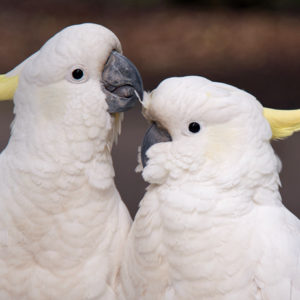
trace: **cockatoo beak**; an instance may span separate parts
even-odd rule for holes
[[[141,149],[141,158],[143,167],[145,167],[148,159],[146,155],[147,150],[153,145],[157,143],[173,141],[168,131],[162,128],[158,127],[156,123],[153,123],[149,129],[147,131],[144,137]]]
[[[132,62],[129,61],[126,57],[113,50],[104,68],[102,75],[102,81],[106,98],[109,113],[116,113],[125,111],[133,107],[137,101],[143,99],[143,86],[142,79],[137,69]]]
[[[14,76],[0,75],[0,101],[7,100],[12,100],[14,96],[14,94],[18,84],[18,76],[16,75]]]
[[[295,132],[299,131],[300,129],[300,109],[294,110],[277,110],[268,108],[264,108],[264,116],[268,121],[272,130],[272,139],[282,139],[291,135]]]

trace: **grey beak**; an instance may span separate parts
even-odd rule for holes
[[[136,92],[142,101],[143,97],[143,86],[142,79],[137,69],[132,62],[129,61],[126,57],[113,50],[105,65],[102,75],[103,90],[106,95],[106,99],[108,106],[108,112],[111,113],[123,112],[133,107],[138,99]]]
[[[147,150],[153,145],[157,143],[173,141],[169,133],[164,129],[160,128],[155,124],[157,123],[153,123],[152,125],[147,131],[144,137],[141,149],[141,158],[143,167],[145,167],[148,160],[147,156],[146,155]]]

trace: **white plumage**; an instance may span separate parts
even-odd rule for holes
[[[112,115],[107,112],[106,96],[100,83],[103,68],[112,50],[121,51],[121,46],[116,36],[106,28],[95,24],[83,24],[66,28],[52,38],[35,54],[13,72],[19,74],[19,84],[14,97],[15,115],[9,144],[0,156],[0,300],[43,299],[115,299],[114,289],[123,246],[131,221],[129,214],[120,197],[113,180],[114,174],[111,157],[111,147],[115,136],[119,133],[121,116],[117,114]],[[72,72],[77,68],[83,70],[84,76],[79,80],[72,78]]]
[[[300,300],[300,221],[283,206],[278,189],[280,184],[279,175],[281,165],[270,144],[272,133],[269,125],[263,114],[263,108],[253,96],[232,86],[213,82],[203,78],[191,76],[164,80],[144,101],[146,117],[169,132],[172,141],[152,145],[146,153],[148,160],[143,172],[144,179],[150,183],[130,231],[121,270],[122,286],[126,299],[178,300]],[[189,124],[195,122],[201,125],[200,132],[193,133],[189,131]]]

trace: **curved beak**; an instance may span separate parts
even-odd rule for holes
[[[157,143],[173,141],[168,131],[162,128],[158,127],[156,123],[153,123],[149,129],[147,131],[144,137],[141,149],[141,158],[143,167],[145,167],[148,160],[148,158],[146,155],[147,150],[153,145]]]
[[[112,51],[112,52],[105,65],[102,75],[103,90],[106,95],[106,99],[108,106],[108,113],[116,113],[125,111],[133,107],[138,100],[143,98],[143,86],[142,79],[137,69],[132,62],[122,55],[116,51]]]

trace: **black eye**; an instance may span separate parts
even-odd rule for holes
[[[84,74],[83,70],[79,69],[75,69],[72,73],[73,78],[77,80],[81,79],[84,75]]]
[[[193,122],[189,124],[189,131],[193,133],[196,133],[200,131],[200,124],[196,122]]]

